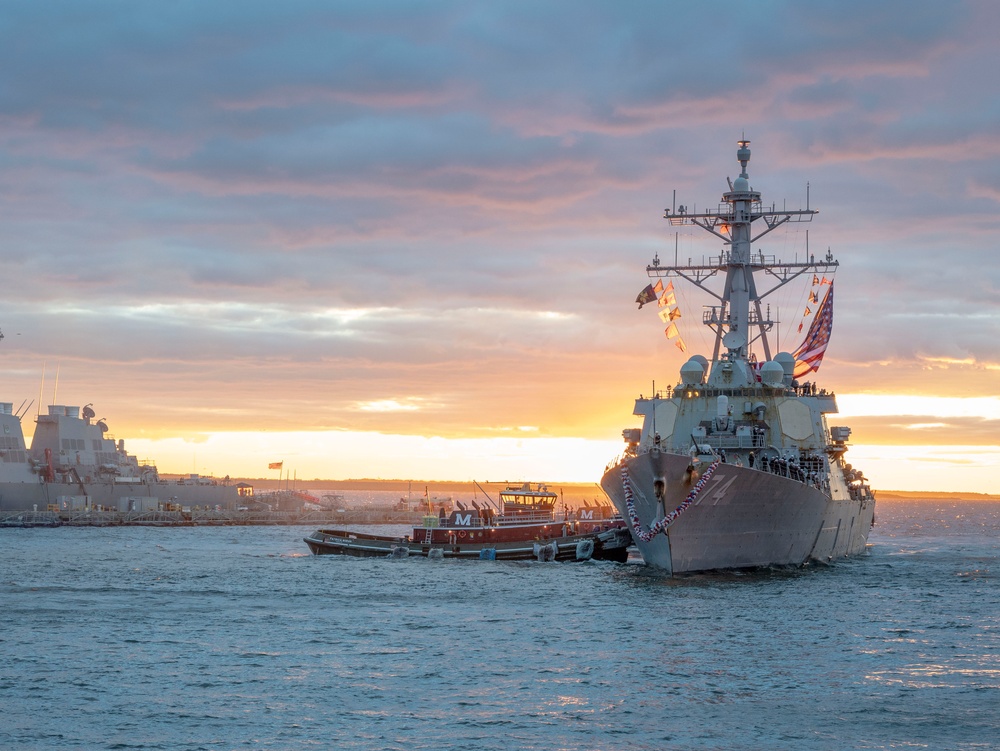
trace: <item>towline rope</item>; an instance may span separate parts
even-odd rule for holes
[[[665,533],[667,529],[683,512],[689,508],[714,473],[720,462],[715,460],[702,475],[682,503],[662,519],[653,524],[648,530],[643,529],[641,522],[635,510],[633,493],[627,467],[623,465],[621,471],[623,487],[629,519],[636,536],[644,542],[648,542],[661,532]]]

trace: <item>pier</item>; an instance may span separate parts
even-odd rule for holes
[[[314,511],[220,510],[205,509],[185,511],[130,511],[126,512],[98,510],[4,512],[0,517],[0,528],[51,527],[71,526],[78,527],[149,526],[173,527],[182,526],[252,526],[275,525],[311,525],[322,526],[352,524],[411,524],[411,519],[394,515],[374,514],[365,510],[341,512],[327,511]]]

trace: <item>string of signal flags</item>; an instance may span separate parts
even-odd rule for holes
[[[813,304],[817,305],[821,302],[815,290],[810,290],[808,296],[808,301],[802,316],[802,321],[799,323],[797,331],[801,333],[806,319],[814,312],[808,305]],[[814,275],[812,285],[815,287],[821,285],[832,285],[834,280],[824,277],[820,278]]]
[[[801,333],[806,319],[810,317],[814,311],[809,305],[818,305],[818,315],[813,319],[804,341],[793,353],[797,360],[796,377],[807,372],[817,370],[825,352],[832,328],[833,279],[821,278],[814,275],[812,282],[813,288],[829,285],[821,300],[815,289],[811,289],[808,294],[808,300],[801,321],[798,326],[798,333]],[[665,287],[661,279],[647,285],[639,294],[636,299],[639,309],[656,300],[659,310],[659,316],[666,325],[665,336],[669,339],[675,339],[674,345],[682,352],[686,352],[687,348],[678,330],[675,321],[683,316],[676,300],[673,283],[669,281]]]
[[[657,301],[660,319],[666,324],[665,335],[668,339],[677,339],[674,343],[681,352],[686,352],[687,348],[677,328],[675,321],[683,316],[675,296],[673,282],[669,281],[665,287],[662,280],[657,280],[655,284],[651,283],[639,293],[636,299],[640,309],[646,304]]]

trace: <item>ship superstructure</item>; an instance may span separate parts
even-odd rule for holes
[[[95,420],[96,414],[89,404],[81,408],[76,406],[50,405],[47,414],[37,416],[30,454],[48,481],[74,482],[81,479],[85,483],[102,478],[139,481],[144,478],[154,481],[158,478],[156,467],[150,463],[140,464],[137,458],[126,451],[124,438],[117,441],[107,436],[108,426],[103,419]]]
[[[106,421],[97,418],[91,406],[49,405],[46,414],[38,414],[30,448],[26,444],[22,427],[22,415],[13,410],[13,403],[2,402],[0,410],[0,511],[64,511],[86,509],[125,511],[155,510],[168,505],[235,508],[240,500],[236,485],[227,481],[193,475],[177,480],[166,480],[160,477],[153,463],[140,461],[126,450],[124,440],[110,438]]]
[[[642,428],[625,429],[626,452],[608,467],[600,483],[621,513],[629,519],[633,537],[646,563],[674,573],[804,563],[812,559],[827,560],[864,551],[874,514],[874,497],[863,476],[844,461],[851,429],[827,424],[826,415],[838,412],[834,394],[797,378],[818,368],[832,325],[832,284],[810,331],[813,349],[802,347],[794,354],[773,351],[771,337],[776,325],[762,301],[775,291],[807,273],[818,279],[834,272],[839,263],[830,254],[787,263],[753,248],[758,239],[787,223],[811,221],[817,210],[788,210],[765,206],[748,180],[749,141],[741,139],[736,157],[742,168],[715,210],[690,212],[683,206],[666,210],[671,225],[697,225],[722,241],[723,251],[701,264],[662,263],[656,256],[646,272],[663,291],[663,281],[691,284],[715,299],[704,311],[701,322],[715,334],[711,359],[696,354],[682,365],[678,385],[636,400],[634,414],[643,418]]]

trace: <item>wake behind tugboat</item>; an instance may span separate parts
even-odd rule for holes
[[[751,247],[752,243],[784,223],[811,221],[814,209],[792,211],[762,206],[760,193],[751,188],[746,167],[750,158],[749,141],[740,140],[737,158],[742,168],[716,210],[690,214],[683,205],[665,213],[672,226],[696,224],[724,242],[725,250],[701,264],[665,264],[655,257],[646,274],[657,281],[642,291],[637,303],[658,302],[667,337],[686,350],[674,322],[680,316],[672,280],[684,280],[712,296],[718,304],[706,306],[701,321],[715,333],[713,359],[694,355],[681,367],[679,385],[636,400],[634,414],[643,417],[642,427],[623,430],[627,447],[623,455],[608,466],[600,484],[630,526],[635,541],[646,563],[671,573],[800,564],[813,560],[826,561],[863,552],[873,523],[875,499],[862,474],[845,461],[850,428],[827,425],[826,415],[838,412],[834,394],[797,380],[819,368],[833,324],[833,273],[839,264],[831,255],[788,264]],[[793,353],[773,353],[769,337],[776,324],[761,302],[771,293],[805,274],[813,276],[809,302],[817,308],[802,345]],[[725,280],[723,290],[713,290],[708,282],[717,277]],[[754,236],[751,225],[760,219],[763,225]]]
[[[463,505],[447,514],[425,516],[422,526],[414,527],[411,535],[401,537],[367,534],[344,529],[320,529],[303,539],[315,555],[340,554],[361,557],[405,557],[414,556],[476,560],[541,560],[580,561],[592,558],[625,562],[631,538],[620,516],[589,512],[588,518],[558,519],[555,512],[557,495],[545,487],[525,485],[509,487],[499,493],[500,504],[496,507],[474,505],[471,510]]]

